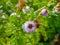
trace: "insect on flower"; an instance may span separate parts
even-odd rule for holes
[[[24,23],[23,28],[25,32],[30,33],[35,32],[36,28],[36,24],[32,21],[28,21]]]

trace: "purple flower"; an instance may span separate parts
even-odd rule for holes
[[[25,32],[30,33],[35,32],[36,28],[36,24],[34,22],[30,21],[29,21],[25,23],[24,23],[23,27]]]
[[[42,9],[41,14],[45,16],[48,15],[48,11],[46,9]]]
[[[30,7],[28,6],[27,5],[25,9],[23,9],[21,10],[25,13],[30,11]]]

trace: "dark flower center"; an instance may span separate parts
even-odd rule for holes
[[[31,29],[33,26],[32,24],[29,24],[28,27],[29,28]]]

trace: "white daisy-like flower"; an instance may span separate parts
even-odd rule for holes
[[[35,23],[31,21],[28,21],[24,23],[23,28],[25,32],[30,33],[35,32],[36,28],[36,24]]]
[[[25,9],[23,9],[21,10],[25,13],[30,11],[30,7],[28,6],[27,5]]]
[[[26,6],[26,9],[30,9],[30,7],[28,6]]]
[[[13,14],[12,12],[10,16],[15,16],[16,14],[14,11]]]

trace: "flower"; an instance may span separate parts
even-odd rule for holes
[[[56,3],[58,4],[53,8],[53,13],[60,13],[60,3]]]
[[[30,7],[28,6],[27,5],[25,9],[23,9],[21,10],[25,13],[30,11]]]
[[[35,32],[36,28],[36,24],[32,21],[26,21],[28,22],[24,23],[23,27],[25,32],[30,33]]]
[[[53,11],[53,13],[57,13],[58,12],[58,8],[54,8]]]
[[[30,11],[30,7],[28,6],[26,6],[26,10]]]
[[[12,12],[10,16],[15,16],[16,14],[14,11],[13,14]]]
[[[45,16],[48,15],[48,11],[46,9],[42,9],[41,14]]]

